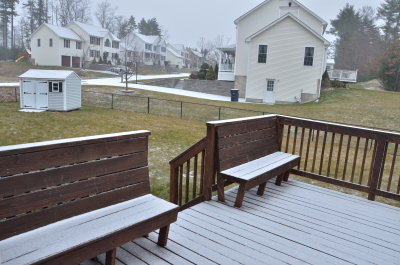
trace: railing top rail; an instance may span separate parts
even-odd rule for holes
[[[178,156],[169,162],[171,166],[175,166],[185,162],[193,156],[205,149],[206,145],[206,137],[205,137],[199,141],[186,150]]]
[[[253,120],[269,118],[277,117],[279,115],[275,114],[266,114],[268,115],[263,115],[251,117],[239,118],[235,119],[231,119],[216,121],[211,121],[207,122],[207,126],[216,127],[227,125],[235,124]]]
[[[374,135],[383,135],[390,138],[390,139],[397,138],[399,142],[400,140],[400,132],[379,129],[369,128],[359,126],[337,123],[320,120],[309,119],[283,115],[277,115],[278,118],[283,119],[287,119],[287,121],[293,121],[297,123],[303,123],[304,125],[308,125],[312,123],[324,126],[328,129],[328,127],[346,129],[344,130],[363,132],[363,135],[359,135],[362,136],[368,137],[370,138],[374,138]],[[289,123],[291,122],[286,122]],[[295,125],[297,124],[292,124]]]

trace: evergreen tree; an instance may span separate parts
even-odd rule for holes
[[[384,37],[385,43],[388,47],[393,43],[399,40],[400,22],[400,0],[385,0],[378,9],[378,18],[382,19],[384,22],[382,29],[384,33]]]
[[[328,70],[326,70],[323,75],[322,77],[321,88],[329,88],[331,85],[329,75],[327,71]]]
[[[147,21],[143,18],[142,18],[138,25],[139,33],[145,35],[154,35],[161,36],[161,30],[156,18],[148,19]]]
[[[205,80],[215,80],[215,74],[212,66],[211,65],[208,69],[207,73],[205,78],[207,79]]]
[[[143,18],[142,18],[139,23],[138,26],[139,33],[142,34],[146,35],[147,31],[148,33],[147,23],[145,19]]]

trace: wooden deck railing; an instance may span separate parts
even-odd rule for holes
[[[205,156],[206,148],[206,138],[204,138],[198,142],[177,157],[170,161],[170,202],[180,205],[182,210],[187,208],[204,200],[204,187]]]
[[[400,201],[400,133],[365,128],[321,121],[278,115],[269,115],[264,118],[276,120],[278,140],[281,151],[298,155],[302,158],[299,166],[291,171],[292,174],[367,193],[369,200],[375,200],[376,195]],[[216,167],[214,159],[215,139],[213,129],[208,128],[207,136],[178,157],[171,161],[171,184],[170,197],[171,202],[178,204],[184,209],[204,200],[210,199],[212,191],[215,190],[215,173]],[[197,161],[201,157],[201,167]]]

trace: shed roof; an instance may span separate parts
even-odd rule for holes
[[[31,69],[19,76],[19,78],[23,78],[42,79],[65,79],[71,75],[73,74],[77,76],[80,78],[74,71],[64,70],[47,70],[35,69]]]

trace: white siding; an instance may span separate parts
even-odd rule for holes
[[[287,7],[290,0],[272,0],[265,4],[246,17],[241,20],[237,25],[237,37],[236,44],[237,42],[236,56],[235,75],[242,76],[247,76],[247,44],[245,43],[245,39],[270,24],[281,16],[285,16],[285,12],[281,12],[281,7]],[[320,20],[319,20],[300,7],[297,7],[294,2],[292,6],[295,9],[299,8],[299,19],[301,20],[315,31],[322,35],[323,26]]]
[[[66,110],[72,110],[81,108],[81,80],[75,75],[73,74],[67,78],[66,83],[66,88],[67,88],[65,92],[66,94]]]
[[[266,79],[275,79],[276,101],[291,102],[296,102],[296,97],[299,101],[302,93],[318,94],[318,88],[317,82],[322,76],[321,71],[325,50],[323,41],[318,38],[292,19],[288,17],[252,40],[249,46],[249,56],[248,69],[252,69],[248,73],[246,88],[246,98],[251,99],[262,99],[266,90]],[[314,47],[314,59],[313,66],[304,66],[304,59],[305,47]],[[268,45],[267,63],[258,63],[258,46],[264,44]]]
[[[55,34],[49,28],[44,26],[39,30],[32,36],[31,43],[32,59],[34,59],[35,64],[38,65],[57,66],[61,65],[60,56],[60,38]],[[53,45],[51,48],[49,44],[49,39],[53,39]],[[40,39],[40,47],[38,47],[38,43],[37,39]]]
[[[49,105],[48,107],[49,110],[53,110],[64,111],[64,94],[66,89],[65,85],[65,81],[61,80],[49,80],[49,82],[52,81],[56,82],[63,81],[63,91],[62,93],[58,92],[49,92],[49,97],[48,101]]]

